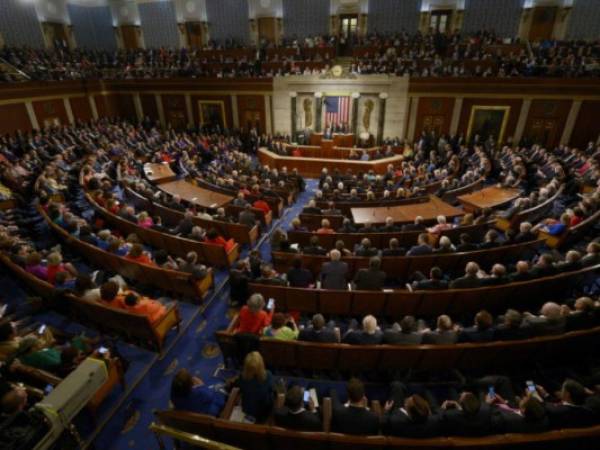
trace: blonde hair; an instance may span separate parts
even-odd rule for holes
[[[246,355],[242,372],[242,378],[246,380],[256,379],[260,381],[265,381],[267,376],[263,358],[259,352],[255,351]]]

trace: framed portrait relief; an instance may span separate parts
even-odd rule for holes
[[[479,135],[479,142],[487,141],[491,135],[496,143],[503,142],[506,127],[510,112],[510,106],[482,106],[474,105],[471,110],[468,127],[467,140],[470,141],[475,135]]]
[[[198,102],[200,115],[200,125],[218,126],[222,129],[227,128],[228,126],[226,119],[224,102],[219,100],[201,100]]]

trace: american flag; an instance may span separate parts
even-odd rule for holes
[[[349,123],[350,105],[350,96],[332,96],[325,98],[325,118],[326,124],[330,126],[334,124],[338,125],[344,123]]]

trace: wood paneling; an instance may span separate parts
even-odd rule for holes
[[[27,131],[31,130],[32,126],[24,103],[17,103],[13,104],[0,105],[0,116],[3,120],[0,120],[0,133],[4,134],[7,133],[13,133],[18,130]]]
[[[537,143],[545,146],[549,148],[559,144],[572,103],[570,100],[533,100],[530,108],[523,136],[527,142]]]
[[[257,19],[258,25],[258,30],[259,40],[265,40],[273,44],[276,40],[276,18],[272,17],[262,17]]]
[[[185,22],[185,29],[187,41],[189,47],[195,49],[200,49],[203,47],[203,43],[202,22]]]
[[[140,31],[140,27],[133,25],[121,25],[120,29],[123,45],[125,49],[137,49],[141,47],[140,44],[139,35]]]
[[[429,131],[434,130],[438,136],[441,134],[449,134],[455,99],[447,97],[437,97],[433,98],[427,97],[421,97],[418,102],[417,115],[415,130],[415,135],[419,135],[424,130]]]
[[[123,94],[119,94],[117,97],[117,101],[118,115],[121,117],[134,122],[137,121],[137,116],[135,108],[133,95]]]
[[[149,117],[153,121],[159,120],[158,107],[157,109],[156,99],[155,95],[151,94],[140,94],[140,100],[143,112],[143,115]]]
[[[509,106],[510,108],[509,115],[503,139],[505,141],[509,138],[513,137],[515,132],[522,103],[522,99],[469,98],[464,98],[459,121],[458,132],[467,136],[469,122],[471,111],[473,106]]]
[[[254,127],[256,127],[259,134],[265,131],[266,127],[265,100],[263,96],[259,95],[237,95],[238,113],[238,118],[240,127],[247,129]]]
[[[165,122],[175,128],[183,128],[187,126],[187,116],[185,100],[185,95],[169,95],[165,94],[161,96]]]
[[[191,98],[195,124],[200,124],[200,108],[199,103],[200,101],[219,102],[223,102],[223,103],[227,125],[229,127],[233,127],[233,116],[231,104],[231,97],[228,95],[192,95]]]
[[[119,106],[117,96],[113,94],[109,94],[105,95],[98,95],[94,96],[97,112],[99,117],[114,117],[119,115]]]
[[[583,101],[577,117],[571,137],[570,144],[583,149],[587,147],[588,142],[597,142],[600,137],[600,100],[594,101]]]
[[[550,39],[552,36],[553,30],[558,8],[551,6],[540,6],[534,8],[531,25],[529,33],[529,40],[533,41]]]
[[[72,112],[75,119],[86,122],[92,119],[93,116],[88,97],[71,97],[69,100],[71,107]]]
[[[59,124],[64,125],[69,123],[63,100],[61,99],[52,99],[54,100],[33,101],[33,107],[38,123],[41,128],[54,124],[58,121]]]

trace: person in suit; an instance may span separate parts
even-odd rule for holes
[[[524,221],[520,223],[519,228],[519,233],[517,233],[513,239],[513,243],[523,243],[532,241],[537,238],[536,234],[532,232],[532,223]]]
[[[331,390],[332,406],[332,422],[331,427],[334,432],[356,435],[375,435],[379,433],[380,421],[379,416],[368,408],[368,401],[365,395],[364,384],[359,380],[355,378],[351,378],[347,384],[348,403],[345,405],[341,403],[335,390]]]
[[[330,261],[323,264],[320,275],[321,284],[321,288],[326,289],[347,289],[348,267],[347,262],[340,261],[341,255],[339,251],[334,249],[330,253]]]
[[[186,210],[185,206],[181,203],[181,198],[179,195],[175,194],[176,195],[173,195],[171,199],[166,205],[168,208],[176,210],[182,212]]]
[[[368,315],[363,318],[362,326],[362,330],[357,329],[357,325],[355,320],[351,321],[349,328],[341,341],[345,343],[355,345],[371,345],[380,344],[382,341],[382,334],[378,327],[376,318],[372,315]]]
[[[600,263],[600,243],[596,242],[590,242],[586,248],[586,255],[581,259],[582,266],[587,267],[595,265]]]
[[[412,287],[415,290],[440,290],[448,288],[448,282],[443,279],[443,272],[439,267],[435,266],[430,269],[429,279],[424,278],[424,276],[422,280],[417,280],[413,282]]]
[[[566,324],[566,320],[562,312],[561,306],[553,302],[546,302],[540,310],[540,315],[536,316],[528,312],[524,312],[525,321],[531,328],[534,335],[555,335],[564,333]]]
[[[522,314],[514,309],[508,309],[504,315],[502,323],[497,326],[494,331],[494,340],[517,340],[528,339],[531,335],[531,330],[528,324],[524,324]]]
[[[378,230],[379,232],[388,233],[392,233],[400,231],[400,228],[395,225],[392,217],[386,217],[385,221],[385,225],[381,226]]]
[[[478,246],[476,244],[472,243],[470,235],[466,233],[461,233],[459,237],[459,242],[460,242],[456,247],[456,251],[459,252],[465,252],[478,250]]]
[[[404,256],[406,252],[407,251],[403,248],[399,246],[399,242],[397,238],[393,238],[389,240],[389,247],[385,249],[382,250],[382,256],[386,257],[391,256]]]
[[[431,254],[433,250],[429,243],[428,233],[422,233],[418,235],[417,245],[411,247],[407,253],[407,256],[417,256]]]
[[[439,240],[438,247],[437,249],[434,249],[434,253],[438,253],[443,254],[452,253],[456,250],[452,243],[450,239],[446,236],[441,236]]]
[[[246,199],[245,201],[245,196],[243,192],[239,192],[236,197],[233,201],[232,203],[234,206],[241,207],[245,208],[245,207],[250,205],[250,204]]]
[[[255,282],[258,283],[271,285],[284,286],[287,284],[285,280],[279,276],[270,264],[261,264],[261,276],[256,279]]]
[[[407,390],[405,385],[400,382],[394,382],[391,386],[391,399],[385,404],[384,413],[382,420],[382,432],[386,435],[411,438],[431,438],[441,435],[442,429],[440,416],[432,413],[430,406],[426,399],[417,394],[407,396]]]
[[[297,287],[306,288],[310,286],[313,282],[313,277],[312,273],[307,269],[303,267],[302,258],[300,257],[295,257],[292,263],[292,268],[289,269],[287,273],[287,280],[290,287]]]
[[[594,302],[590,297],[580,297],[575,301],[573,310],[568,309],[565,305],[561,308],[565,317],[566,323],[566,331],[578,330],[591,328],[597,325],[600,318],[596,313]]]
[[[256,217],[254,213],[250,204],[246,203],[243,210],[239,212],[238,218],[238,222],[243,225],[245,225],[251,228],[255,226],[257,221]]]
[[[582,268],[581,259],[581,255],[578,251],[574,250],[569,250],[565,256],[565,260],[557,263],[554,265],[559,273],[578,270]]]
[[[274,393],[273,386],[273,377],[270,371],[266,370],[263,358],[258,352],[254,351],[247,354],[245,358],[242,371],[240,375],[234,383],[234,386],[240,388],[242,412],[247,415],[252,417],[259,423],[264,422],[269,415],[272,409]]]
[[[322,247],[319,243],[319,238],[316,236],[311,236],[308,246],[304,247],[303,252],[304,254],[311,255],[326,255],[327,253],[326,249]]]
[[[230,271],[230,276],[229,280],[230,288],[230,300],[235,305],[241,305],[249,298],[249,289],[248,285],[250,278],[250,272],[248,262],[243,260],[238,260],[235,265]]]
[[[360,245],[357,246],[355,250],[355,255],[363,257],[370,257],[375,256],[379,254],[379,250],[371,245],[371,242],[369,238],[362,238]]]
[[[499,233],[495,230],[490,230],[485,234],[483,242],[479,245],[479,249],[483,250],[484,249],[488,249],[495,248],[499,246],[500,246],[499,237]]]
[[[288,389],[285,398],[285,403],[283,407],[274,410],[274,420],[276,425],[285,428],[301,431],[322,431],[322,424],[320,416],[316,409],[312,399],[307,403],[304,402],[304,390],[301,386],[295,385]]]
[[[185,236],[189,235],[194,227],[193,218],[193,213],[187,210],[184,215],[184,216],[175,228],[171,230],[171,233],[177,235]]]
[[[515,272],[511,273],[508,277],[510,282],[514,282],[527,281],[533,278],[530,272],[529,265],[528,261],[518,261],[515,267]]]
[[[437,328],[433,331],[428,331],[424,333],[422,343],[425,344],[432,344],[436,345],[453,344],[457,342],[458,338],[458,334],[451,318],[447,315],[440,315],[437,319]]]
[[[403,232],[408,231],[421,231],[425,230],[424,220],[422,216],[416,216],[413,223],[406,224],[402,226],[402,230]]]
[[[496,407],[499,415],[501,431],[505,433],[540,433],[549,430],[549,419],[542,401],[536,396],[528,392],[519,402],[518,408],[514,409],[508,406],[506,400],[497,395],[489,401],[493,408]]]
[[[475,316],[474,325],[470,327],[462,329],[459,333],[458,338],[458,342],[488,342],[494,340],[493,317],[487,310],[480,310]]]
[[[320,215],[321,213],[321,209],[319,209],[316,205],[316,201],[313,199],[311,199],[306,207],[303,208],[302,213],[303,214],[307,214]]]
[[[347,218],[343,218],[342,226],[336,231],[339,233],[354,233],[356,232],[356,228],[352,223],[351,219]]]
[[[554,402],[551,397],[542,386],[536,386],[537,392],[544,401],[544,405],[548,416],[551,428],[578,428],[593,425],[595,417],[593,411],[585,405],[587,395],[585,387],[580,383],[572,379],[566,379],[563,383],[559,394]]]
[[[386,344],[407,345],[418,345],[422,343],[422,334],[417,331],[417,323],[414,316],[406,315],[408,316],[403,317],[400,323],[396,323],[390,328],[384,331],[382,339],[382,342]]]
[[[197,377],[192,376],[187,369],[183,368],[178,371],[173,379],[171,386],[171,400],[176,410],[180,410],[210,415],[214,417],[219,415],[226,402],[226,398],[224,394],[210,387],[205,385],[203,381]]]
[[[311,342],[330,343],[339,342],[339,335],[332,326],[326,326],[325,319],[322,314],[314,314],[311,320],[311,326],[301,329],[298,340]]]
[[[545,253],[540,256],[538,260],[530,271],[532,278],[545,277],[555,275],[558,271],[554,265],[554,260],[553,256],[549,253]]]
[[[383,289],[386,278],[386,273],[380,270],[381,264],[381,259],[378,257],[372,257],[369,261],[369,269],[361,269],[355,274],[354,281],[355,290],[379,290]]]
[[[446,400],[442,405],[442,427],[446,435],[465,436],[483,436],[493,434],[495,430],[499,428],[499,422],[488,405],[484,403],[482,404],[478,397],[472,392],[462,392],[458,401]]]
[[[477,263],[470,261],[472,262],[468,262],[465,268],[465,275],[452,281],[450,284],[450,289],[456,289],[473,288],[480,287],[482,283],[481,279],[477,276],[480,269]]]
[[[329,200],[327,209],[323,209],[320,214],[327,215],[342,215],[341,210],[336,208],[334,202]]]
[[[505,284],[509,282],[509,279],[506,274],[506,269],[504,265],[500,264],[494,264],[489,277],[482,278],[481,281],[482,286],[488,286]]]

